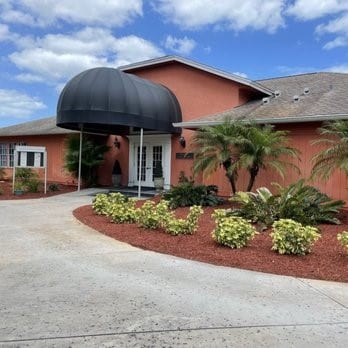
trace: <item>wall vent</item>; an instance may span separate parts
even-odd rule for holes
[[[270,98],[268,97],[264,97],[262,100],[262,104],[264,105],[269,103],[270,102]]]

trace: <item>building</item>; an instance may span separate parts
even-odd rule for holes
[[[181,110],[182,119],[175,121],[173,131],[157,131],[153,129],[146,130],[146,119],[145,123],[141,178],[143,186],[153,186],[153,167],[158,161],[162,162],[166,188],[177,183],[181,172],[190,177],[192,162],[189,146],[194,129],[206,125],[215,125],[221,123],[226,117],[251,119],[257,122],[274,124],[278,129],[285,129],[290,131],[291,146],[298,148],[302,153],[301,160],[297,164],[301,170],[301,177],[308,178],[312,166],[311,159],[319,148],[311,145],[311,141],[318,138],[317,129],[325,120],[348,119],[348,74],[332,73],[314,73],[256,81],[252,81],[181,57],[168,56],[134,64],[119,68],[124,72],[155,83],[167,87],[176,98]],[[11,144],[20,143],[47,146],[49,163],[48,170],[48,180],[68,183],[73,180],[62,168],[62,161],[64,150],[64,138],[73,131],[55,127],[55,117],[0,129],[0,165],[11,166],[10,155],[6,163],[4,153],[11,154]],[[137,184],[138,177],[137,172],[139,161],[139,127],[129,126],[127,132],[117,132],[117,128],[105,126],[101,132],[105,134],[120,134],[108,136],[107,141],[112,148],[106,155],[106,160],[99,170],[99,180],[101,185],[110,185],[113,165],[117,158],[120,162],[122,170],[122,184],[132,186]],[[333,197],[348,200],[346,175],[337,171],[327,184],[316,180],[313,184]],[[270,186],[270,182],[278,182],[283,185],[298,180],[298,174],[289,171],[283,181],[276,173],[261,171],[254,186]],[[207,179],[198,176],[197,181],[219,186],[221,195],[230,195],[230,188],[222,170]],[[238,189],[246,189],[245,176],[241,175],[238,182]]]

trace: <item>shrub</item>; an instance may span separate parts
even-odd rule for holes
[[[27,191],[30,192],[34,193],[39,192],[40,181],[38,179],[32,178],[34,179],[29,179],[25,184]]]
[[[172,235],[187,234],[192,234],[197,231],[198,225],[198,220],[200,216],[203,212],[202,206],[191,206],[189,212],[189,213],[186,219],[176,219],[173,215],[169,215],[164,223],[164,228],[166,232]]]
[[[160,228],[164,226],[168,218],[170,218],[172,213],[169,210],[168,206],[168,202],[162,199],[157,205],[152,201],[146,201],[143,205],[138,211],[137,216],[137,221],[141,227],[146,228],[152,229],[156,229]]]
[[[1,167],[0,168],[0,180],[4,180],[5,176],[5,169]]]
[[[297,222],[290,219],[282,219],[273,223],[273,230],[270,235],[272,239],[272,250],[276,251],[280,254],[287,254],[304,255],[310,252],[311,245],[320,238],[320,235],[317,228],[310,226],[304,226]]]
[[[129,201],[129,198],[120,193],[116,192],[117,193],[103,194],[98,194],[97,193],[96,198],[93,199],[92,203],[92,207],[96,214],[101,215],[105,215],[109,216],[110,215],[112,210],[112,206],[116,204],[121,204],[125,203]]]
[[[212,215],[215,220],[216,226],[212,233],[213,239],[220,244],[225,245],[232,248],[241,248],[247,245],[248,242],[253,239],[258,232],[256,230],[248,221],[243,218],[236,216],[227,216],[225,210],[221,209],[216,209]]]
[[[169,191],[163,194],[163,198],[169,201],[169,206],[173,208],[191,206],[197,205],[204,206],[215,206],[224,202],[224,200],[216,195],[218,190],[216,185],[211,185],[207,186],[203,185],[196,185],[191,181],[183,181],[177,186],[172,187]]]
[[[229,200],[238,204],[240,208],[236,208],[229,210],[228,214],[234,216],[239,216],[254,223],[259,223],[261,230],[265,229],[273,224],[273,222],[279,218],[279,205],[277,201],[277,197],[272,195],[272,194],[266,187],[262,187],[256,190],[257,193],[249,192],[238,192]]]
[[[16,168],[15,178],[25,183],[26,183],[30,180],[38,177],[37,173],[36,173],[30,168],[18,168],[17,170]]]
[[[251,220],[252,222],[261,224],[263,228],[272,225],[274,221],[281,219],[291,219],[296,221],[305,225],[315,225],[319,223],[328,223],[339,224],[340,222],[335,215],[339,214],[339,209],[343,208],[344,202],[339,200],[333,200],[325,194],[319,191],[318,189],[308,185],[304,185],[303,179],[284,188],[277,184],[273,184],[278,187],[279,195],[274,195],[266,188],[258,188],[257,193],[249,192],[238,192],[231,200],[239,205],[239,208],[230,210],[230,215],[239,216]]]
[[[339,240],[343,247],[343,249],[344,247],[347,253],[348,251],[348,233],[347,231],[343,231],[343,232],[337,235],[338,242]]]
[[[2,194],[4,193],[2,189],[0,187],[0,195],[4,195]]]
[[[55,183],[51,183],[50,185],[49,183],[48,189],[49,191],[54,192],[58,191],[60,190],[59,185]]]
[[[109,196],[106,194],[97,194],[95,198],[93,199],[92,203],[92,207],[94,211],[97,215],[107,215],[108,207],[109,209],[110,203]]]
[[[119,224],[128,223],[134,223],[137,221],[138,209],[135,208],[135,201],[133,200],[128,200],[128,201],[121,203],[115,203],[111,204],[107,211],[109,216],[111,217],[112,222]]]

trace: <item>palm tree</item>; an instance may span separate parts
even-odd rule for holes
[[[223,124],[211,127],[212,126],[203,127],[196,131],[191,141],[191,148],[195,154],[195,158],[193,166],[193,170],[195,174],[203,172],[205,176],[209,176],[221,166],[225,169],[225,174],[231,186],[232,192],[236,193],[237,168],[235,164],[238,159],[239,153],[238,149],[234,144],[235,140],[238,135],[241,124],[238,122],[233,122],[227,118]]]
[[[236,181],[238,176],[238,172],[242,167],[248,170],[250,177],[247,187],[247,191],[251,191],[260,169],[274,168],[283,178],[286,166],[293,167],[299,172],[297,166],[279,158],[283,156],[298,158],[299,152],[297,149],[287,146],[287,131],[275,131],[271,125],[261,126],[256,124],[226,119],[223,124],[215,126],[204,127],[195,132],[191,145],[195,154],[195,159],[193,167],[194,173],[202,172],[208,176],[220,166],[224,168],[226,176],[230,183],[233,193],[236,193]]]
[[[312,158],[314,163],[312,170],[312,177],[319,177],[327,181],[329,178],[337,168],[348,174],[348,120],[336,120],[338,121],[328,122],[318,129],[320,134],[323,138],[312,142],[312,144],[324,144],[328,146]]]
[[[87,187],[91,186],[96,184],[97,179],[96,174],[96,170],[97,166],[101,164],[104,160],[104,153],[108,151],[110,147],[104,144],[98,144],[94,138],[84,135],[82,145],[81,175],[84,182]],[[65,168],[70,172],[77,178],[78,173],[79,159],[79,135],[74,135],[69,136],[66,140],[66,148],[67,150],[65,156]]]
[[[272,125],[265,125],[263,126],[252,123],[245,125],[240,135],[236,140],[235,145],[238,147],[240,154],[238,161],[235,165],[239,168],[244,168],[248,170],[250,176],[246,191],[251,191],[254,185],[256,177],[261,169],[273,168],[281,177],[284,177],[286,167],[291,167],[299,172],[298,167],[292,163],[281,159],[282,156],[297,158],[300,153],[298,150],[287,145],[288,141],[288,131],[276,131]]]

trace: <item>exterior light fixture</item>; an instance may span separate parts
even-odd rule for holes
[[[114,144],[115,148],[120,149],[120,146],[121,144],[117,137],[115,137]]]
[[[184,149],[186,146],[186,141],[184,137],[182,135],[179,139],[179,143]]]

